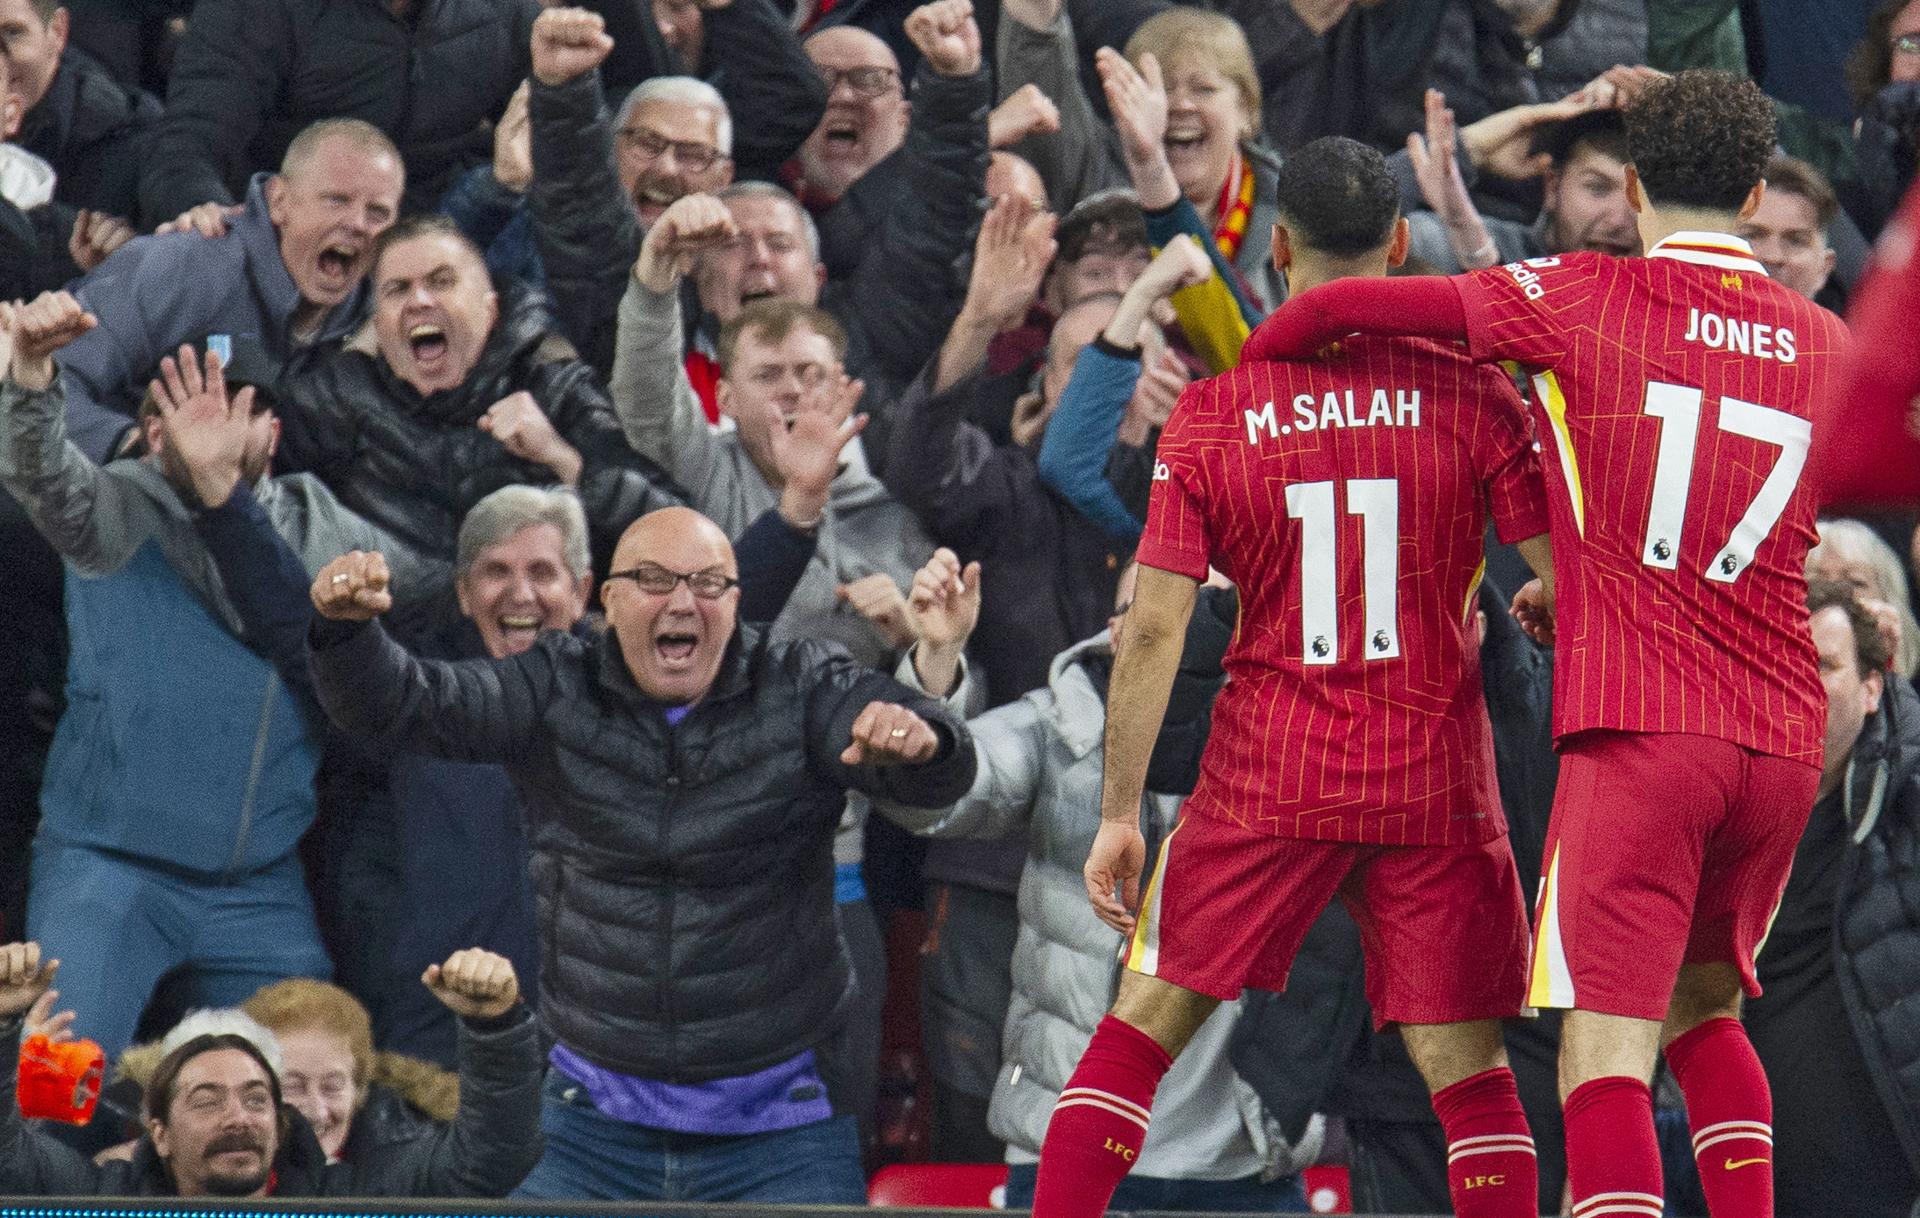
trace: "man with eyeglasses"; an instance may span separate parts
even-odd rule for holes
[[[627,95],[610,121],[602,106],[602,69],[615,47],[603,17],[584,8],[556,7],[543,12],[533,25],[531,46],[530,145],[534,171],[527,203],[542,264],[563,327],[592,364],[604,374],[612,363],[612,312],[622,290],[624,271],[645,231],[674,200],[688,193],[720,190],[734,179],[735,126],[729,101],[718,89],[665,63]],[[776,62],[760,75],[757,61],[729,73],[729,93],[744,97],[739,152],[747,172],[766,174],[790,155],[805,132],[789,129],[819,113],[818,82],[804,81],[809,96],[788,96],[794,89]],[[775,19],[773,31],[756,31],[763,60],[781,60],[781,48],[765,45],[767,38],[792,38]],[[766,0],[741,0],[730,8],[766,6]],[[788,57],[800,64],[797,46]]]
[[[832,838],[849,790],[928,809],[953,801],[971,784],[975,752],[964,727],[943,709],[817,639],[778,641],[738,622],[737,560],[720,527],[691,509],[668,508],[641,518],[624,535],[601,595],[610,629],[591,639],[549,631],[529,651],[502,659],[444,663],[414,659],[371,621],[391,605],[380,555],[349,553],[315,578],[309,652],[320,700],[337,726],[454,760],[502,762],[529,806],[542,953],[541,1021],[557,1040],[546,1090],[547,1153],[518,1193],[538,1200],[578,1197],[863,1204],[865,1193],[854,1121],[828,1097],[820,1054],[831,1045],[853,991],[834,913]]]
[[[983,67],[980,33],[971,0],[935,0],[909,13],[903,30],[923,56],[909,90],[897,57],[883,40],[854,25],[829,26],[809,36],[803,47],[829,90],[825,114],[782,176],[818,224],[828,281],[827,307],[845,317],[855,308],[887,310],[868,349],[857,352],[856,364],[886,402],[899,394],[938,349],[959,310],[966,285],[954,268],[964,260],[985,190],[989,145],[986,116],[993,103],[990,72]],[[849,293],[836,302],[837,288]]]
[[[742,238],[725,202],[702,195],[677,201],[646,238],[619,315],[620,340],[611,389],[628,444],[688,490],[689,502],[734,536],[776,502],[784,483],[773,454],[773,437],[803,415],[822,414],[857,431],[866,421],[853,415],[866,387],[846,372],[847,334],[829,313],[786,297],[749,301],[718,331],[716,399],[732,430],[710,428],[681,362],[679,315],[671,303],[687,263],[715,258],[717,248]],[[843,590],[868,577],[882,576],[905,588],[934,546],[913,515],[890,495],[868,468],[865,448],[852,442],[845,452],[818,525],[821,538],[811,567],[773,629],[777,638],[812,637],[840,643],[865,665],[890,665],[908,637],[883,634],[855,609]]]

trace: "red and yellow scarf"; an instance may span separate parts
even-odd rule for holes
[[[1224,183],[1214,212],[1218,220],[1213,234],[1216,245],[1224,259],[1230,264],[1235,261],[1248,227],[1255,194],[1255,177],[1251,164],[1236,151],[1234,162]]]

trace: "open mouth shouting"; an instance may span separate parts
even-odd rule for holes
[[[635,184],[632,199],[636,215],[644,226],[653,223],[673,203],[684,194],[672,184],[656,180],[650,181],[644,178]]]
[[[851,156],[858,152],[861,142],[861,135],[858,123],[854,119],[843,117],[828,117],[823,130],[823,147],[831,155]]]
[[[1209,133],[1204,123],[1189,120],[1170,122],[1164,140],[1164,145],[1169,158],[1190,158],[1203,151],[1209,141]]]
[[[365,248],[357,244],[343,241],[333,241],[322,246],[316,257],[315,264],[321,284],[330,291],[343,295],[351,290],[361,271],[361,258]]]
[[[414,324],[409,330],[407,336],[408,345],[414,361],[424,373],[438,370],[446,361],[450,349],[445,329],[438,324],[426,322]]]
[[[685,629],[676,624],[663,623],[654,635],[654,650],[663,669],[670,672],[686,671],[690,668],[700,643],[699,632]]]
[[[531,646],[545,624],[540,617],[530,614],[503,614],[497,618],[497,624],[502,638],[507,644],[511,653],[517,653]]]

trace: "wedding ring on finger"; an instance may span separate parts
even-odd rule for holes
[[[909,733],[908,729],[904,727],[897,727],[891,730],[889,734],[891,738],[897,739],[906,737]]]
[[[331,578],[331,584],[337,586],[349,582],[350,576],[345,573],[336,573]]]

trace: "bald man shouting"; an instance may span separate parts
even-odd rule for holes
[[[832,838],[848,789],[926,809],[948,805],[969,789],[976,765],[970,736],[942,707],[812,639],[771,644],[758,629],[737,623],[738,569],[725,533],[694,510],[673,507],[639,518],[621,538],[601,596],[610,628],[593,639],[549,631],[527,652],[501,659],[445,663],[412,658],[372,620],[390,607],[381,555],[350,553],[321,570],[313,586],[312,666],[321,703],[342,729],[450,759],[504,763],[527,807],[542,954],[540,1016],[556,1039],[546,1096],[547,1153],[517,1195],[548,1199],[583,1197],[863,1204],[864,1189],[854,1117],[836,1112],[817,1063],[853,991],[833,912]]]

